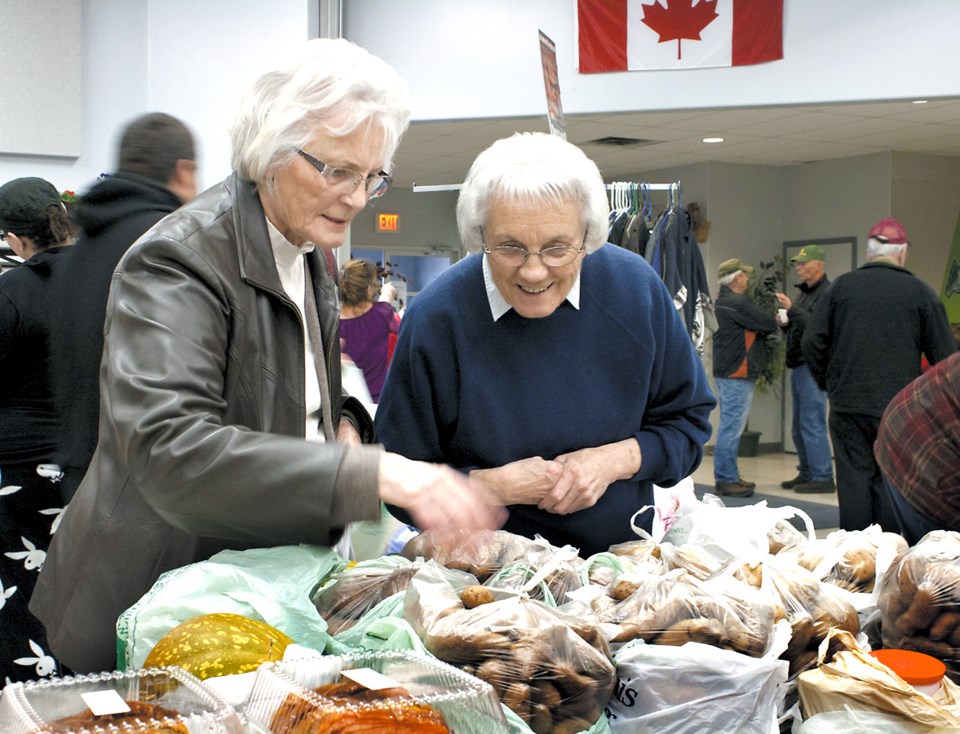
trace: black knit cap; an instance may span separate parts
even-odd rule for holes
[[[24,177],[11,180],[0,188],[0,229],[6,232],[32,232],[38,221],[46,220],[48,206],[61,206],[60,194],[51,183],[42,178],[34,177]]]

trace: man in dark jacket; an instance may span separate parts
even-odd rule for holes
[[[803,357],[801,343],[803,332],[815,305],[830,285],[824,269],[825,252],[820,245],[806,245],[790,260],[800,281],[798,287],[801,293],[795,302],[784,293],[777,293],[776,298],[786,313],[786,320],[780,325],[786,331],[786,366],[791,369],[792,415],[792,438],[798,454],[798,476],[780,484],[785,489],[794,489],[797,493],[831,492],[835,491],[831,450],[827,436],[826,413],[827,395],[816,384]]]
[[[713,374],[715,379],[720,410],[720,417],[714,453],[715,490],[722,495],[748,497],[752,495],[756,484],[740,478],[737,461],[740,437],[746,425],[757,379],[766,367],[768,355],[764,337],[777,330],[775,317],[751,301],[746,294],[752,268],[738,259],[729,259],[719,266],[719,292],[715,308],[719,328],[713,336]]]
[[[921,374],[921,360],[924,355],[932,365],[958,350],[943,305],[931,288],[904,268],[908,245],[907,235],[901,223],[889,217],[878,222],[868,233],[866,264],[837,278],[815,307],[802,339],[802,352],[816,383],[827,391],[831,403],[829,425],[835,457],[841,530],[859,530],[875,523],[891,533],[899,530],[873,451],[882,413],[895,394]]]
[[[55,398],[62,429],[57,460],[65,474],[61,486],[64,502],[72,497],[89,464],[97,443],[100,396],[99,376],[106,305],[112,274],[121,256],[145,231],[197,194],[194,136],[180,120],[163,113],[150,113],[134,119],[124,130],[119,143],[117,172],[98,181],[80,198],[72,213],[83,232],[73,248],[54,285],[59,294],[59,311],[51,337]]]

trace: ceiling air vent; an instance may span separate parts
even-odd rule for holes
[[[651,144],[657,141],[629,137],[613,136],[607,136],[586,142],[589,144],[614,147],[637,147]]]

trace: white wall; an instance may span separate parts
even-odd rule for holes
[[[892,201],[891,214],[903,222],[911,241],[911,245],[906,266],[940,294],[960,207],[960,158],[898,153],[892,155]]]
[[[255,0],[81,0],[82,127],[81,154],[76,158],[0,155],[0,182],[26,175],[46,177],[59,189],[85,190],[101,172],[111,172],[115,166],[116,137],[120,129],[135,116],[149,111],[164,111],[181,118],[197,136],[200,184],[205,187],[222,179],[230,170],[227,130],[243,89],[252,78],[293,45],[317,34],[310,26],[313,0],[273,0],[268,4]]]
[[[787,0],[784,4],[784,59],[774,63],[726,69],[579,74],[575,72],[575,0],[485,0],[481,2],[438,0],[353,0],[344,7],[344,35],[388,60],[410,81],[415,97],[415,119],[460,119],[543,114],[544,94],[537,33],[542,29],[556,44],[563,109],[568,114],[604,111],[655,110],[856,101],[947,96],[960,94],[960,76],[945,71],[958,67],[960,55],[954,32],[960,21],[960,4],[946,0],[879,0]]]
[[[958,68],[960,49],[951,36],[960,19],[960,3],[938,0],[878,3],[874,0],[807,0],[785,3],[785,60],[740,68],[580,75],[574,71],[574,0],[476,0],[453,3],[445,0],[344,0],[344,34],[392,62],[409,81],[415,97],[415,120],[534,115],[542,113],[543,92],[537,32],[540,28],[556,42],[564,107],[568,113],[831,102],[960,95],[960,76],[935,71]],[[289,47],[315,34],[316,0],[146,0],[82,0],[82,150],[77,159],[0,155],[0,181],[22,175],[43,175],[60,188],[80,189],[114,165],[114,135],[136,114],[160,109],[183,118],[199,137],[201,184],[213,184],[229,172],[227,128],[245,83]],[[881,42],[895,33],[897,54]]]

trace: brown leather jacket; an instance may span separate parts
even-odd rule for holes
[[[304,437],[304,340],[300,315],[281,287],[260,199],[252,183],[235,174],[156,224],[126,253],[114,274],[107,314],[101,381],[100,440],[90,468],[56,531],[30,607],[45,624],[52,653],[76,673],[116,668],[116,619],[167,570],[205,559],[221,550],[303,543],[334,544],[349,521],[379,518],[377,447],[307,442]],[[360,404],[342,393],[339,368],[338,297],[318,251],[306,256],[312,274],[327,361],[335,426],[344,412],[358,424],[364,441],[373,441],[372,423]]]

